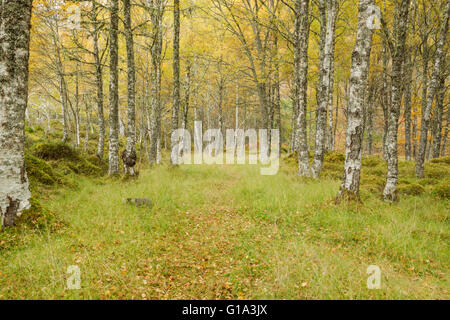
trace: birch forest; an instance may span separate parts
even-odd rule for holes
[[[0,299],[277,300],[356,299],[449,299],[450,194],[449,99],[449,0],[0,0]]]

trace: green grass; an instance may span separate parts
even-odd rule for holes
[[[42,223],[24,223],[0,235],[0,299],[22,298],[31,299],[230,299],[449,299],[449,198],[439,198],[427,189],[420,195],[402,195],[400,201],[393,204],[382,203],[379,189],[370,189],[377,181],[362,186],[362,203],[334,204],[333,200],[339,188],[339,178],[326,174],[318,181],[300,179],[296,176],[295,165],[283,163],[277,176],[261,176],[257,166],[183,166],[175,168],[164,166],[142,171],[137,180],[77,177],[77,187],[48,192],[39,196],[47,214],[37,218]],[[367,277],[366,270],[369,265],[378,265],[382,272],[381,290],[369,290],[366,286]],[[77,264],[81,270],[82,289],[66,290],[67,268]],[[147,197],[155,203],[153,209],[138,208],[122,203],[122,198]],[[384,165],[370,158],[366,172],[377,175]],[[409,163],[399,168],[408,172]],[[340,165],[328,166],[337,171]]]

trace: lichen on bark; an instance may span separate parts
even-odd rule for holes
[[[20,216],[23,211],[29,208],[31,195],[25,165],[24,155],[25,135],[24,129],[25,123],[25,111],[27,106],[28,88],[28,72],[30,25],[32,0],[4,0],[2,4],[0,23],[0,151],[0,224],[5,227],[14,225],[16,217]]]

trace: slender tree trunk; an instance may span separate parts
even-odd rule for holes
[[[445,131],[443,137],[441,152],[441,157],[445,156],[446,154],[446,145],[449,131],[450,127],[450,109],[448,106],[447,111],[447,113]]]
[[[445,82],[445,76],[444,74],[445,68],[443,68],[440,76],[438,88],[436,94],[436,115],[432,132],[432,138],[433,142],[432,149],[432,158],[439,158],[440,156],[442,136],[442,129],[444,108],[445,89],[446,91]],[[445,66],[445,63],[441,64]]]
[[[362,144],[363,116],[362,112],[364,99],[364,91],[367,86],[366,82],[368,78],[370,55],[373,31],[368,26],[368,19],[372,16],[373,0],[359,0],[358,21],[355,47],[351,57],[350,90],[348,106],[346,148],[346,154],[344,168],[344,175],[341,187],[337,197],[338,202],[341,198],[359,199],[359,188],[361,169]]]
[[[68,110],[68,102],[67,89],[65,80],[64,75],[64,67],[62,61],[60,49],[59,38],[59,25],[58,27],[59,20],[55,18],[55,30],[52,34],[52,39],[55,51],[56,57],[55,59],[56,63],[56,67],[59,79],[59,88],[58,86],[59,91],[60,99],[62,110],[62,118],[63,134],[62,141],[67,142],[69,138],[69,128],[70,124]]]
[[[119,83],[118,66],[118,21],[119,19],[118,14],[119,0],[110,0],[110,84],[109,95],[110,113],[109,120],[110,124],[109,141],[109,175],[117,175],[120,173],[119,166],[119,120],[118,97],[118,87]]]
[[[296,0],[296,6],[295,37],[294,60],[295,68],[294,72],[295,78],[295,89],[298,106],[297,105],[298,112],[296,122],[297,133],[296,134],[296,146],[295,148],[298,152],[298,176],[310,177],[310,170],[308,152],[306,123],[307,101],[307,88],[308,56],[308,48],[310,25],[309,0]]]
[[[340,91],[338,88],[337,92],[336,109],[334,126],[333,133],[333,149],[335,148],[336,142],[336,137],[338,125],[339,115],[340,97]]]
[[[190,101],[191,81],[191,65],[188,63],[186,74],[185,96],[185,100],[183,112],[182,126],[183,130],[187,128],[188,118],[188,114],[190,106]]]
[[[75,78],[76,78],[75,83],[75,88],[76,86],[75,93],[75,109],[73,110],[75,122],[75,135],[76,133],[75,141],[75,145],[77,148],[80,147],[81,142],[80,137],[80,127],[79,100],[79,72],[78,65],[77,63]]]
[[[128,101],[127,115],[126,146],[126,153],[124,162],[125,174],[129,170],[130,175],[134,175],[134,168],[130,165],[136,161],[137,156],[136,155],[136,78],[134,52],[134,44],[131,20],[131,5],[130,0],[124,0],[124,30],[126,42],[127,60],[127,71],[128,93],[127,97]]]
[[[173,51],[173,76],[174,80],[173,87],[173,100],[172,111],[171,128],[172,132],[178,129],[178,124],[180,105],[180,41],[180,0],[174,0],[174,7],[173,11],[174,17],[174,28]],[[171,158],[171,164],[172,162],[172,156]],[[206,107],[209,108],[209,106]]]
[[[424,177],[425,152],[427,147],[427,139],[433,102],[435,94],[439,85],[439,78],[441,67],[446,53],[444,46],[446,42],[448,27],[448,22],[450,7],[450,0],[447,0],[444,16],[441,24],[441,28],[438,42],[436,48],[435,58],[433,71],[428,89],[425,109],[422,110],[422,119],[421,123],[419,152],[418,152],[416,164],[416,176],[420,178]]]
[[[318,94],[317,93],[316,126],[315,153],[312,168],[313,177],[318,178],[323,166],[323,162],[326,142],[327,126],[326,119],[330,93],[332,90],[330,87],[330,81],[332,77],[331,72],[331,61],[334,60],[332,47],[334,46],[334,17],[336,10],[336,1],[330,1],[320,0],[320,6],[321,24],[320,65],[319,82],[317,90]]]
[[[89,144],[90,125],[90,115],[89,104],[86,100],[85,102],[85,108],[86,118],[85,137],[83,151],[86,152],[87,152]]]
[[[367,107],[366,118],[365,124],[367,133],[366,137],[367,141],[367,155],[372,155],[373,151],[373,109],[375,90],[374,86],[369,85],[368,96],[367,102],[368,101]]]
[[[298,94],[296,86],[294,84],[294,88],[292,91],[292,99],[291,97],[292,104],[291,125],[291,139],[289,148],[289,152],[293,152],[297,151],[296,148],[298,146],[297,141],[297,134],[298,132],[296,124],[297,124],[298,110]],[[297,68],[296,63],[294,63],[294,72],[295,74]]]
[[[383,130],[382,159],[386,161],[388,157],[387,152],[387,137],[389,113],[389,109],[391,101],[388,83],[388,71],[387,67],[388,61],[387,52],[387,45],[386,41],[383,41],[382,55],[383,65],[383,76],[382,74],[383,82],[383,88],[381,97],[380,97],[383,114],[384,123]]]
[[[331,26],[328,28],[332,31],[331,38],[330,60],[329,83],[329,87],[328,94],[329,98],[328,105],[328,151],[334,151],[333,119],[334,88],[335,50],[335,31],[337,16],[337,0],[332,0],[329,4],[328,9],[330,22]]]
[[[237,136],[237,131],[239,128],[239,106],[240,102],[239,95],[239,82],[237,78],[236,80],[236,84],[235,101],[235,131],[236,133],[235,140]]]
[[[391,86],[392,98],[392,102],[389,109],[388,128],[386,140],[387,156],[387,179],[383,194],[384,200],[392,202],[397,198],[396,187],[398,180],[398,123],[400,112],[402,92],[402,71],[405,60],[406,53],[405,49],[408,26],[408,21],[410,0],[403,0],[397,3],[395,10],[394,25],[394,39],[395,43],[389,43],[389,46],[392,58],[392,82]]]
[[[25,139],[25,112],[27,107],[28,93],[28,74],[29,52],[32,0],[3,0],[0,7],[0,132],[0,224],[2,228],[15,225],[15,220],[24,210],[29,208],[31,195],[26,171],[24,155]]]
[[[92,16],[92,20],[94,25],[93,40],[93,48],[95,68],[95,80],[97,91],[97,95],[96,100],[97,104],[98,122],[99,131],[98,136],[97,156],[102,160],[104,156],[105,134],[105,124],[103,102],[103,82],[102,65],[101,58],[99,50],[99,30],[97,16],[96,2],[93,0]]]
[[[151,0],[151,18],[153,29],[153,44],[151,50],[152,59],[151,82],[151,90],[152,94],[151,101],[151,116],[150,139],[149,163],[153,164],[157,163],[158,145],[158,140],[160,137],[161,125],[160,127],[161,111],[160,86],[161,62],[161,55],[162,47],[161,49],[162,33],[162,18],[163,10],[161,0]]]
[[[407,53],[407,60],[405,66],[405,80],[404,101],[405,109],[404,113],[405,123],[405,160],[410,162],[412,150],[411,146],[411,121],[412,99],[411,95],[412,85],[412,69],[411,52],[410,48]]]
[[[64,77],[61,71],[58,71],[59,79],[59,91],[60,99],[62,110],[62,119],[63,135],[62,140],[63,142],[67,142],[68,138],[68,127],[67,120],[68,122],[67,109],[68,109],[67,104],[66,93],[64,89]]]
[[[224,134],[224,125],[223,112],[223,108],[224,88],[224,82],[222,77],[219,82],[218,95],[219,95],[218,102],[218,125],[220,130],[222,134],[222,137]]]

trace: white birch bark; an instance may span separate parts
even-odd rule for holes
[[[136,158],[136,76],[135,69],[134,46],[131,18],[131,4],[130,0],[124,0],[124,30],[126,42],[127,60],[127,94],[128,103],[127,114],[126,145],[125,153],[122,158],[124,158],[124,166],[125,170],[130,169],[130,175],[134,175],[134,171],[132,167],[130,168],[125,163],[131,164],[135,163]]]
[[[427,148],[427,139],[431,115],[431,111],[435,94],[439,85],[439,77],[441,68],[445,55],[445,47],[448,29],[448,23],[450,8],[450,0],[447,0],[443,19],[441,24],[441,28],[436,50],[433,71],[428,88],[426,100],[426,105],[424,110],[422,110],[422,117],[420,135],[420,143],[416,161],[416,176],[422,178],[424,174],[425,152]]]
[[[361,171],[362,137],[361,133],[363,129],[363,114],[364,92],[367,84],[372,38],[373,31],[368,26],[368,19],[372,17],[374,13],[373,0],[359,0],[358,21],[355,46],[351,58],[351,67],[347,122],[346,149],[345,155],[344,174],[342,185],[338,194],[338,199],[345,198],[355,199],[359,198],[359,187]]]
[[[336,0],[330,0],[328,1],[322,0],[320,2],[321,22],[320,69],[317,100],[318,104],[316,110],[317,114],[316,121],[315,153],[312,168],[313,177],[318,178],[323,166],[326,138],[326,119],[328,106],[330,98],[330,92],[332,92],[331,83],[332,73],[332,60],[334,60],[333,52],[334,40],[334,24],[336,8]]]
[[[394,37],[393,42],[388,38],[388,43],[392,59],[392,81],[391,86],[392,98],[390,107],[388,111],[388,126],[386,135],[387,175],[386,184],[383,193],[384,200],[390,202],[396,200],[397,196],[396,191],[396,187],[398,180],[398,125],[401,103],[403,82],[402,78],[403,72],[402,70],[406,59],[406,52],[405,48],[408,26],[408,20],[410,0],[403,0],[396,3],[394,22]],[[389,34],[383,22],[383,28],[386,34]]]
[[[118,98],[118,87],[119,83],[118,74],[118,16],[119,0],[110,0],[110,90],[109,94],[110,114],[109,119],[110,123],[109,142],[109,175],[117,175],[120,173],[119,166],[119,121]]]
[[[297,107],[297,112],[295,141],[295,145],[294,149],[298,152],[298,176],[310,177],[310,173],[308,153],[306,123],[307,101],[307,88],[308,56],[308,48],[310,25],[309,4],[309,0],[297,0],[295,8],[296,12],[295,33],[294,64],[295,88]]]
[[[25,165],[24,155],[25,135],[25,111],[27,107],[28,89],[28,74],[30,27],[32,0],[3,0],[1,4],[0,19],[0,151],[0,223],[2,227],[15,225],[15,220],[25,209],[29,208],[31,195]]]

